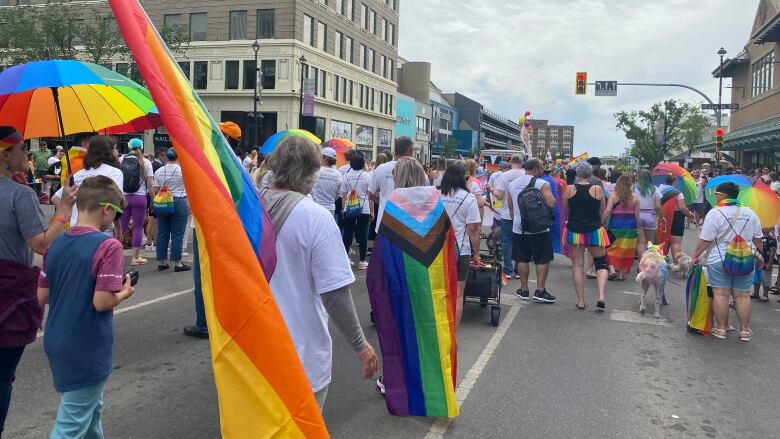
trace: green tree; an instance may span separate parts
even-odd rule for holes
[[[462,143],[455,138],[451,137],[443,144],[443,149],[442,156],[452,159],[457,158],[457,151],[461,144]]]
[[[84,46],[85,57],[87,61],[97,64],[107,64],[113,59],[120,55],[124,55],[127,51],[124,41],[116,25],[116,21],[111,17],[101,15],[99,10],[93,8],[92,13],[94,19],[84,25],[81,30],[81,39]]]
[[[0,23],[2,23],[2,32],[0,32],[0,63],[11,65],[37,60],[52,59],[75,59],[77,54],[74,44],[78,40],[82,22],[78,8],[72,8],[64,4],[52,3],[44,7],[21,6],[15,7],[0,8]]]
[[[691,104],[675,100],[668,100],[662,103],[656,103],[648,110],[633,111],[629,112],[622,111],[615,114],[617,129],[623,131],[627,139],[633,141],[633,146],[630,152],[644,166],[654,167],[667,156],[682,151],[692,140],[696,140],[696,128],[700,126],[702,114],[696,107]],[[656,133],[657,121],[663,121],[663,133]],[[656,134],[662,134],[663,142],[657,142]]]

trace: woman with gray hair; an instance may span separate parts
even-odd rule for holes
[[[362,365],[364,379],[370,379],[376,373],[378,361],[374,349],[366,340],[357,317],[349,287],[355,280],[339,231],[332,214],[307,196],[315,183],[320,168],[321,150],[310,141],[301,137],[289,137],[281,142],[267,160],[267,167],[271,171],[270,186],[260,191],[276,233],[277,265],[269,283],[297,350],[319,405],[323,407],[331,379],[332,357],[332,342],[328,329],[328,318],[332,319],[336,326],[355,351]]]
[[[592,166],[584,161],[577,164],[575,168],[577,176],[574,184],[567,187],[564,196],[564,206],[568,214],[568,220],[563,233],[564,244],[570,246],[572,262],[572,276],[577,296],[577,309],[585,309],[584,280],[584,256],[586,247],[594,258],[594,264],[597,275],[598,294],[597,309],[601,311],[605,310],[605,289],[609,271],[609,264],[606,257],[605,249],[610,243],[605,229],[602,225],[601,219],[606,207],[606,202],[603,189],[590,182],[593,172]]]

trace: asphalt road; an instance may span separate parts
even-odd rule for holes
[[[488,310],[467,304],[459,332],[459,396],[462,416],[450,421],[391,417],[373,383],[360,380],[359,362],[334,328],[333,380],[323,415],[333,438],[775,438],[780,428],[777,411],[780,389],[774,370],[780,362],[780,305],[774,299],[768,304],[754,303],[754,341],[741,344],[733,334],[725,341],[685,333],[684,287],[668,283],[667,292],[671,304],[662,310],[663,320],[637,314],[637,285],[632,281],[608,283],[607,313],[595,313],[595,281],[587,281],[589,309],[576,311],[568,260],[559,256],[551,269],[548,290],[560,298],[554,306],[522,302],[512,294],[519,284],[514,280],[505,292],[500,327],[490,326]],[[143,268],[136,294],[120,307],[115,317],[115,370],[106,387],[103,422],[107,438],[219,438],[218,406],[211,372],[208,342],[183,336],[180,329],[194,321],[191,273],[155,272],[153,263]],[[4,438],[47,438],[58,406],[58,396],[52,387],[50,373],[40,339],[27,348],[21,362]],[[369,303],[361,271],[352,293],[363,325],[371,342],[378,347],[375,331],[369,320]],[[696,232],[689,230],[685,248],[692,249]],[[671,279],[682,286],[683,279]]]

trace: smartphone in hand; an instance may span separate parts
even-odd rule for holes
[[[134,287],[137,283],[139,279],[140,275],[140,274],[137,270],[133,269],[125,273],[125,276],[130,276],[131,286]]]

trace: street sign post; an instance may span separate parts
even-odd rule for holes
[[[617,91],[618,81],[595,81],[595,96],[617,96]]]
[[[727,103],[725,104],[701,104],[701,110],[739,110],[739,103]]]

